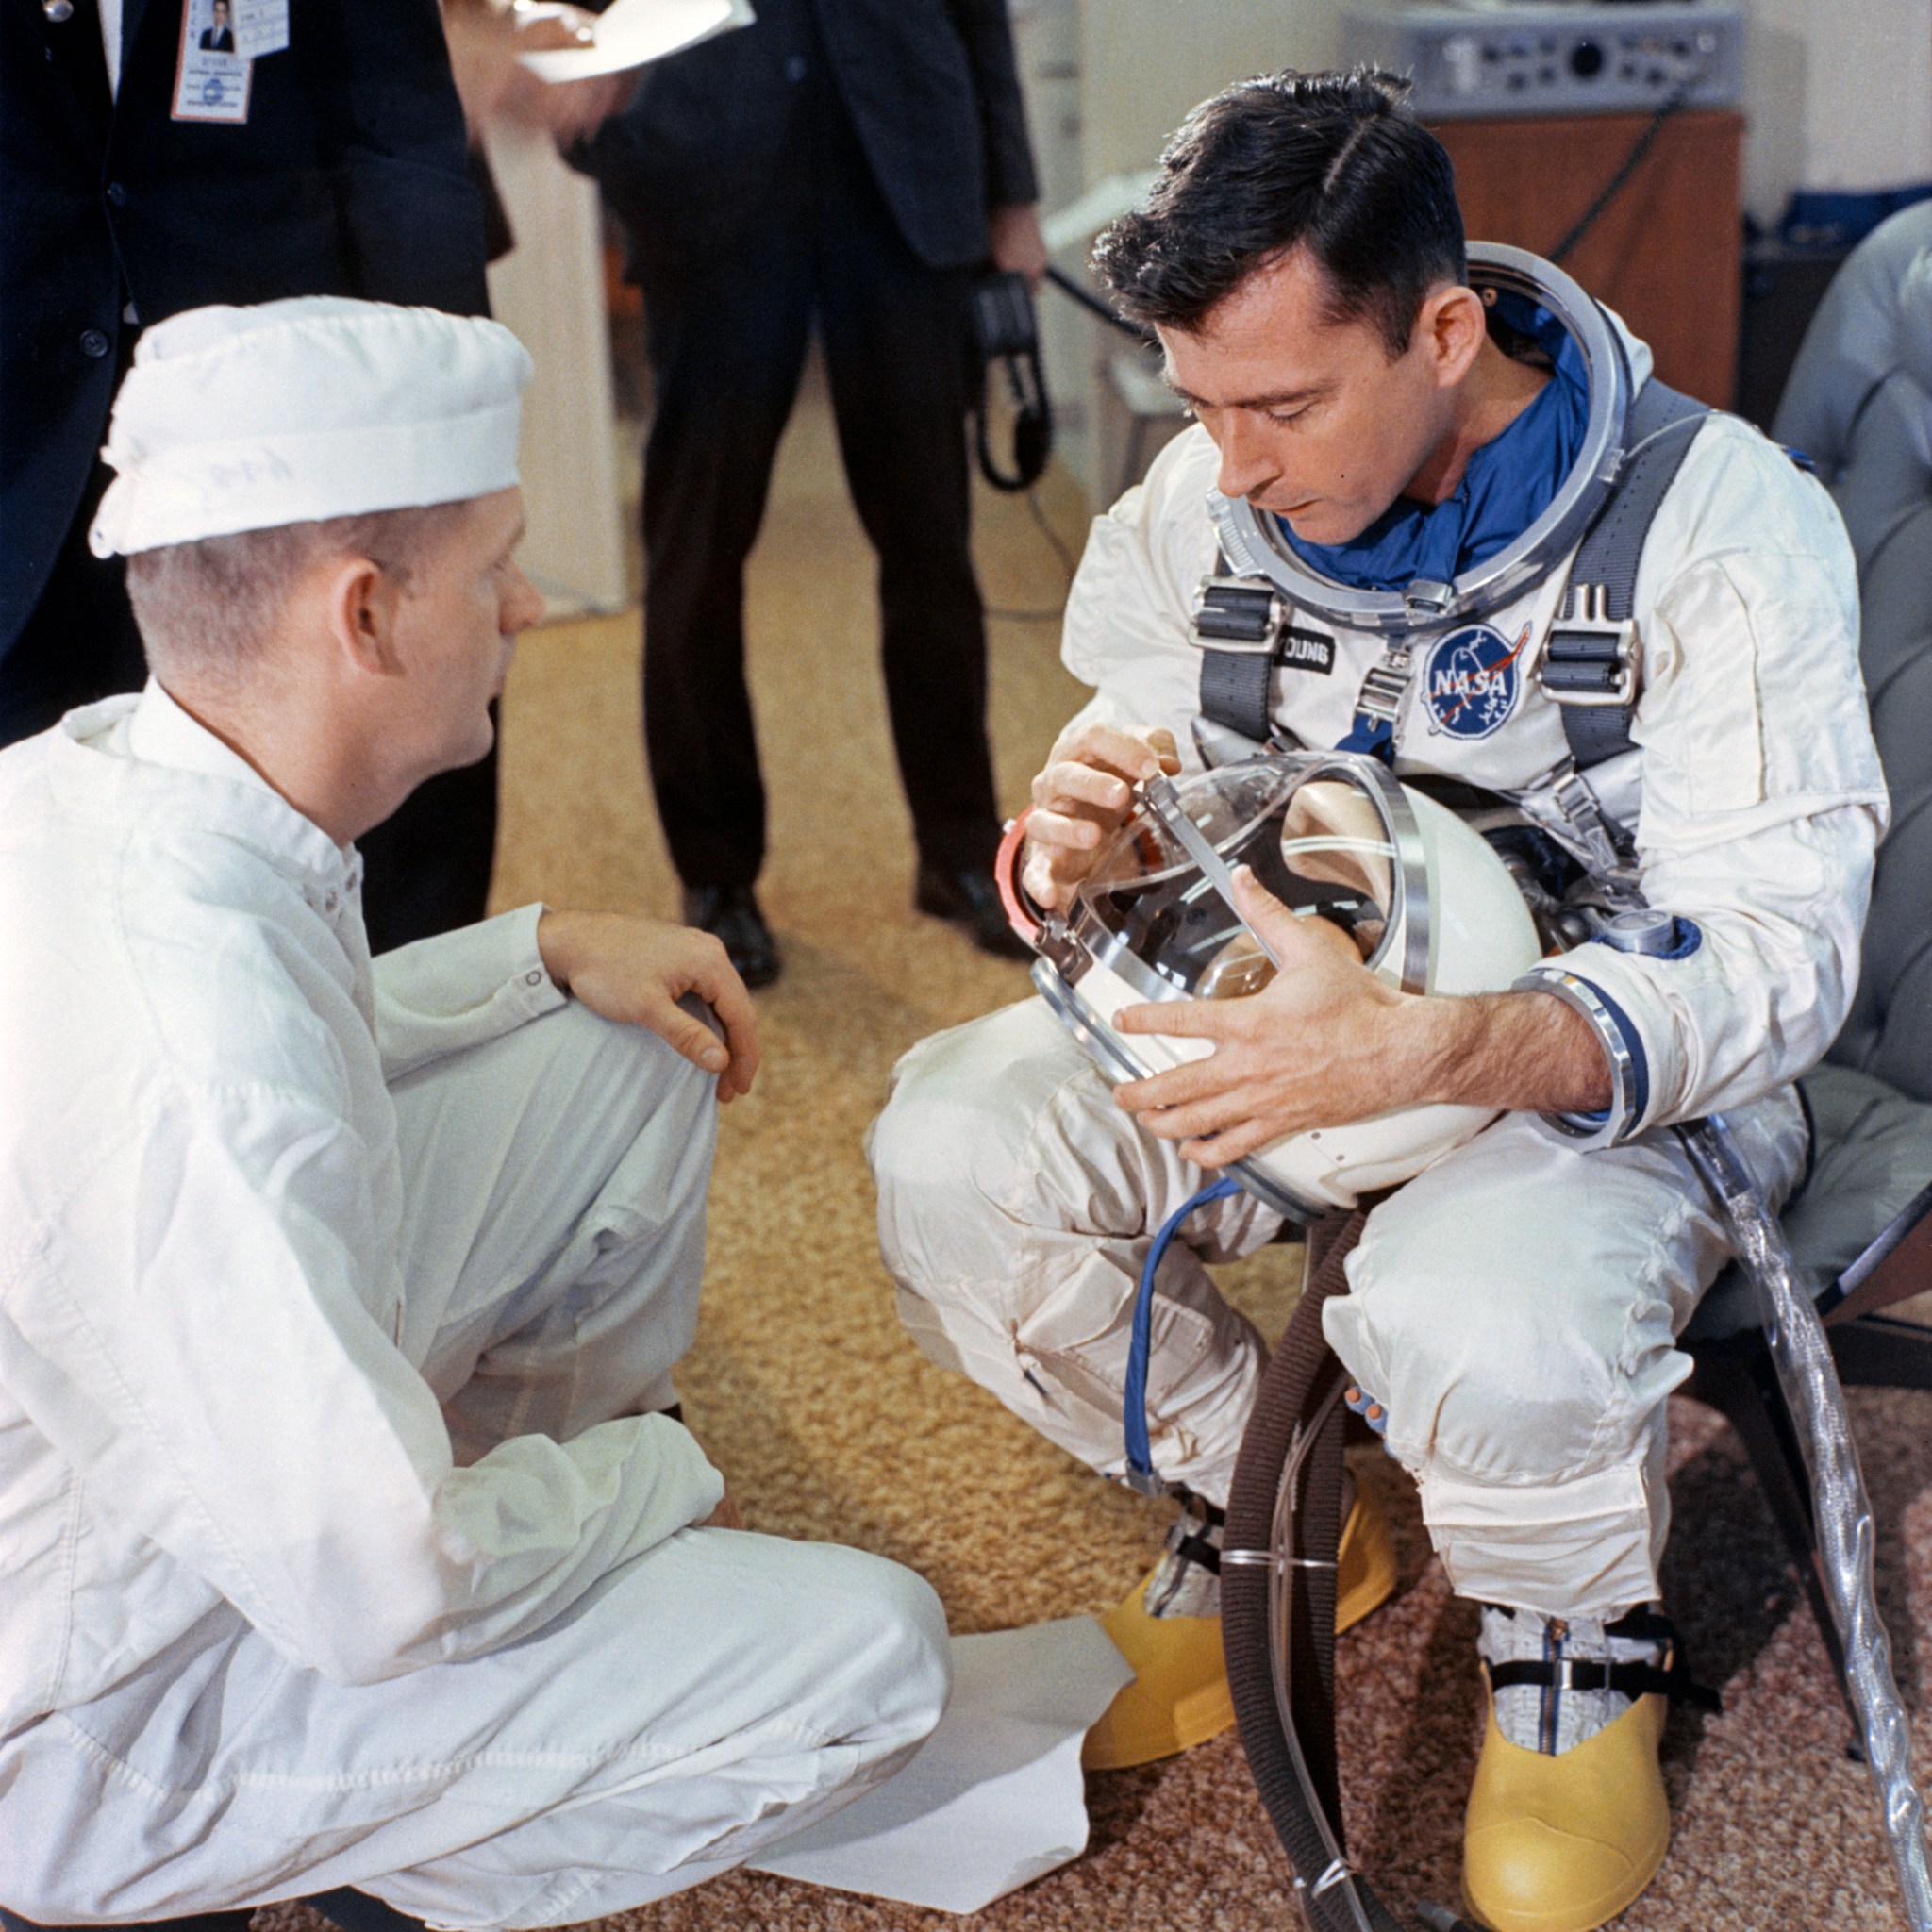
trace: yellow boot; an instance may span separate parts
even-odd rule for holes
[[[1619,1716],[1557,1754],[1514,1743],[1499,1727],[1492,1690],[1488,1727],[1466,1813],[1463,1888],[1468,1915],[1492,1932],[1590,1932],[1624,1910],[1642,1893],[1666,1856],[1672,1825],[1657,1757],[1668,1701],[1657,1692],[1636,1696]]]
[[[1101,1622],[1137,1674],[1088,1734],[1081,1760],[1087,1769],[1122,1769],[1171,1757],[1219,1735],[1235,1722],[1225,1672],[1219,1615],[1152,1615],[1144,1599],[1157,1569]],[[1366,1486],[1357,1486],[1355,1503],[1344,1523],[1338,1556],[1337,1632],[1363,1619],[1392,1593],[1396,1580],[1395,1558],[1387,1524]]]

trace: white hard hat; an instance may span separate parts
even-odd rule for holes
[[[1391,986],[1412,992],[1469,993],[1507,989],[1541,956],[1536,929],[1511,874],[1484,839],[1441,804],[1394,779],[1374,758],[1344,754],[1290,753],[1253,758],[1174,782],[1153,780],[1078,891],[1069,914],[1043,932],[1034,980],[1051,1006],[1111,1078],[1140,1079],[1213,1051],[1201,1038],[1119,1033],[1111,1023],[1122,1008],[1152,1001],[1241,997],[1258,991],[1275,974],[1274,964],[1227,896],[1230,868],[1242,863],[1293,913],[1326,918],[1353,939],[1371,970]],[[1493,1108],[1435,1104],[1290,1136],[1229,1167],[1255,1194],[1301,1221],[1410,1177],[1489,1124]]]

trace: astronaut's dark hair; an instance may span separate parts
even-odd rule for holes
[[[1305,244],[1326,274],[1333,319],[1372,321],[1392,358],[1406,352],[1419,306],[1433,289],[1467,278],[1463,230],[1449,156],[1407,108],[1408,82],[1378,70],[1360,66],[1347,73],[1280,73],[1232,85],[1193,109],[1168,145],[1146,205],[1113,223],[1096,242],[1092,262],[1124,313],[1138,322],[1191,330],[1247,277]]]

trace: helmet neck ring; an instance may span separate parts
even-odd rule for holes
[[[1338,628],[1416,639],[1484,618],[1527,589],[1572,550],[1601,508],[1618,475],[1625,450],[1627,419],[1635,390],[1629,361],[1618,331],[1593,298],[1562,271],[1525,251],[1495,243],[1471,242],[1468,247],[1470,286],[1525,296],[1554,315],[1578,347],[1586,365],[1590,401],[1582,449],[1556,496],[1532,525],[1499,552],[1444,584],[1415,584],[1404,591],[1364,590],[1341,583],[1313,570],[1287,544],[1272,513],[1211,491],[1208,503],[1230,574],[1268,578],[1301,610]]]

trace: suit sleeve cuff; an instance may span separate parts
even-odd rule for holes
[[[426,939],[381,956],[375,962],[376,1030],[386,1075],[393,1079],[428,1061],[498,1037],[565,1004],[567,996],[551,981],[537,942],[537,926],[544,908],[533,904],[453,932]]]
[[[1621,1001],[1607,987],[1572,970],[1564,960],[1545,961],[1516,981],[1512,990],[1540,991],[1559,999],[1590,1024],[1603,1051],[1612,1085],[1610,1105],[1597,1113],[1552,1112],[1541,1115],[1546,1126],[1580,1152],[1621,1144],[1641,1132],[1650,1115],[1652,1092],[1651,1062],[1644,1037]]]

